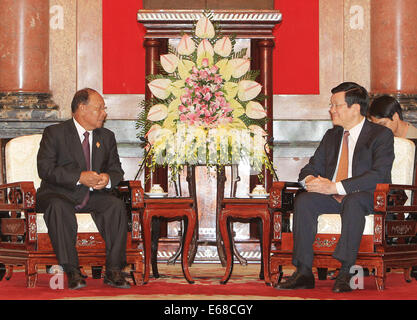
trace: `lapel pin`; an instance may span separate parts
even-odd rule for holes
[[[100,148],[100,143],[98,141],[96,144],[97,149],[98,148]]]

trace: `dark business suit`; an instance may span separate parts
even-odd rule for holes
[[[124,268],[126,257],[127,218],[124,205],[122,201],[110,193],[108,189],[89,191],[89,187],[77,183],[82,171],[86,171],[86,163],[80,139],[73,120],[71,119],[60,124],[49,126],[44,131],[37,158],[38,173],[42,180],[41,185],[37,192],[37,206],[39,211],[44,212],[44,217],[50,238],[59,263],[67,273],[78,266],[78,256],[75,248],[77,236],[77,224],[75,216],[76,206],[81,204],[87,192],[91,192],[89,200],[81,212],[91,212],[98,229],[106,244],[106,269],[119,269]],[[118,185],[123,178],[124,173],[121,166],[114,135],[110,130],[103,128],[93,130],[93,137],[91,159],[91,170],[96,172],[109,174],[112,188]]]
[[[391,169],[394,158],[393,135],[391,130],[365,120],[354,150],[352,165],[352,177],[341,181],[347,194],[341,204],[331,196],[313,192],[305,192],[298,195],[295,200],[293,233],[294,239],[293,263],[296,267],[302,265],[312,268],[313,252],[312,246],[317,232],[317,219],[320,214],[329,213],[340,213],[342,222],[341,236],[333,255],[336,259],[348,265],[354,265],[359,247],[365,223],[365,216],[372,212],[373,204],[373,193],[377,183],[391,183]],[[332,180],[335,173],[344,129],[340,125],[327,131],[314,155],[310,159],[309,163],[300,171],[299,181],[304,180],[308,175],[319,176]]]

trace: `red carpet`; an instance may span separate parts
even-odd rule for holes
[[[53,290],[49,286],[50,275],[43,273],[39,274],[37,288],[25,288],[24,272],[15,272],[11,280],[3,279],[0,283],[0,300],[41,300],[64,299],[101,300],[107,299],[116,300],[298,300],[302,299],[323,300],[413,300],[417,299],[417,281],[413,280],[410,284],[405,282],[401,273],[393,272],[388,273],[385,291],[377,291],[373,275],[364,278],[364,290],[356,290],[352,292],[340,294],[334,294],[331,290],[334,280],[316,281],[316,288],[311,290],[296,290],[280,291],[265,285],[263,281],[257,279],[260,265],[251,265],[244,267],[236,264],[230,281],[225,285],[220,285],[219,281],[223,274],[224,268],[217,264],[195,264],[189,269],[195,281],[195,284],[188,284],[183,277],[179,265],[171,266],[160,264],[160,272],[164,277],[157,279],[151,278],[148,284],[140,286],[134,286],[130,289],[117,289],[104,285],[101,279],[87,278],[87,287],[76,291],[66,289],[66,280],[64,289]],[[284,275],[288,275],[293,270],[287,269]]]

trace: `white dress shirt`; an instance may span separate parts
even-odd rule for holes
[[[87,131],[89,132],[89,137],[90,155],[90,170],[92,170],[92,155],[93,135],[93,131],[89,131],[83,128],[75,119],[74,117],[73,120],[78,133],[81,143],[81,145],[85,138],[84,133]],[[111,188],[111,182],[109,177],[109,181],[106,187],[107,188]],[[79,180],[77,183],[77,185],[81,184]],[[90,188],[91,192],[93,189],[94,188]]]

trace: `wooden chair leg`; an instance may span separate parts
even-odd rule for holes
[[[263,245],[263,229],[262,220],[260,219],[259,218],[257,223],[258,229],[258,231],[260,243],[261,261],[260,271],[259,278],[260,280],[264,280],[264,264]]]
[[[321,280],[326,280],[327,278],[328,268],[317,268],[318,275],[318,279]]]
[[[0,281],[2,280],[6,272],[6,266],[4,264],[0,264]]]
[[[193,216],[185,217],[184,220],[184,228],[185,238],[183,243],[182,252],[182,267],[183,273],[185,278],[189,284],[193,284],[195,282],[194,281],[191,276],[188,269],[189,265],[188,261],[190,246],[195,229],[194,230],[197,219],[194,210],[193,212]]]
[[[86,272],[85,271],[83,266],[79,266],[79,270],[81,274],[82,278],[86,279],[87,277],[88,279],[88,276]],[[92,268],[93,270],[93,267]]]
[[[183,240],[185,235],[184,234],[184,221],[181,221],[181,235],[179,241],[179,246],[176,252],[168,259],[167,264],[170,265],[174,265],[176,261],[180,255],[181,253],[181,249],[183,246]]]
[[[159,278],[160,276],[158,270],[157,261],[158,243],[160,235],[160,228],[161,222],[160,218],[153,218],[151,223],[152,225],[151,230],[151,259],[152,271],[154,278]]]
[[[386,273],[385,266],[379,266],[375,268],[375,278],[376,284],[378,291],[380,291],[384,290],[385,281]]]
[[[410,268],[404,268],[403,270],[404,278],[407,283],[410,283],[412,280],[411,274],[412,270],[412,267],[408,267]]]
[[[103,267],[101,266],[92,266],[91,268],[92,274],[92,278],[95,279],[101,279],[102,275],[102,271]]]
[[[37,272],[35,264],[29,261],[26,266],[25,270],[26,280],[26,284],[28,288],[33,288],[36,286],[37,278]]]
[[[247,260],[242,256],[241,255],[239,251],[237,250],[236,243],[234,240],[233,223],[231,222],[232,235],[231,239],[232,243],[232,247],[233,253],[239,262],[242,266],[246,266],[247,264]]]
[[[6,268],[6,273],[5,278],[6,280],[10,280],[13,275],[13,265],[7,265]]]
[[[134,285],[138,286],[143,284],[143,274],[141,269],[142,265],[141,260],[140,258],[135,258],[134,263],[131,264],[131,269],[130,274],[133,281]]]
[[[220,279],[220,284],[226,284],[230,277],[233,270],[233,257],[232,248],[231,250],[232,243],[231,239],[232,237],[230,227],[230,223],[229,218],[225,218],[225,223],[220,223],[220,227],[222,230],[222,234],[224,234],[224,238],[223,240],[225,248],[226,258],[226,270],[225,274],[221,280]],[[222,217],[220,221],[224,220],[222,219]]]

